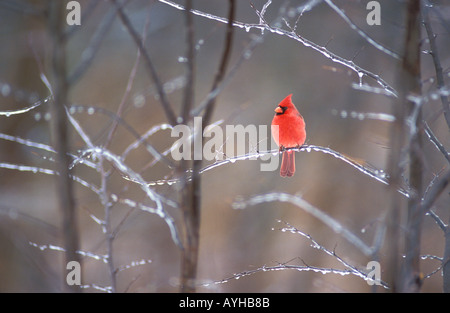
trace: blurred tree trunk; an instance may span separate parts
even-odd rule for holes
[[[397,78],[399,99],[393,103],[396,120],[391,131],[391,144],[392,152],[389,167],[391,173],[390,188],[391,208],[387,223],[388,257],[387,276],[392,292],[410,292],[419,291],[421,282],[419,265],[420,255],[420,239],[423,214],[419,212],[420,202],[422,194],[422,169],[421,158],[422,154],[421,115],[421,108],[417,102],[411,101],[410,96],[421,96],[420,59],[420,0],[411,0],[407,1],[406,24],[403,52],[399,72]],[[407,218],[405,232],[401,228],[401,220],[404,203],[396,190],[402,183],[402,175],[406,172],[405,164],[409,164],[409,177],[410,195],[407,205]],[[404,263],[399,261],[400,253],[405,255]]]
[[[53,93],[51,127],[52,140],[57,153],[57,170],[59,175],[57,175],[57,190],[62,218],[62,223],[61,227],[65,252],[65,257],[62,274],[67,272],[66,265],[71,261],[81,262],[77,252],[79,248],[77,224],[76,220],[75,203],[73,192],[73,182],[70,173],[70,159],[68,154],[69,148],[69,143],[68,124],[65,107],[67,103],[69,86],[67,81],[66,58],[66,39],[65,32],[67,10],[65,1],[51,1],[49,5],[50,18],[49,25],[53,41],[52,62],[53,85],[52,83]],[[66,278],[63,274],[63,286],[66,286],[68,291],[75,292],[81,291],[79,287],[75,285],[69,286],[66,283]]]
[[[420,259],[421,227],[422,228],[423,213],[420,209],[420,204],[423,191],[423,183],[422,174],[423,170],[422,161],[423,154],[422,133],[422,110],[418,103],[408,99],[409,96],[417,97],[421,95],[420,44],[421,40],[420,31],[421,27],[420,18],[420,0],[409,0],[407,7],[407,15],[406,34],[402,64],[402,97],[403,105],[407,107],[406,111],[407,137],[406,147],[408,148],[409,160],[409,184],[411,188],[410,197],[408,200],[408,206],[405,239],[405,246],[404,251],[405,259],[402,269],[400,291],[405,292],[419,292],[421,283],[419,263]]]
[[[180,292],[196,292],[196,282],[198,261],[199,245],[200,213],[200,208],[201,194],[199,169],[195,166],[199,163],[194,160],[195,152],[191,150],[190,160],[182,160],[180,165],[182,181],[181,200],[181,207],[183,215],[184,237],[181,265],[181,273]],[[192,13],[190,11],[192,7],[192,0],[187,0],[185,9],[186,25],[187,68],[185,92],[181,115],[184,125],[191,121],[190,113],[193,103],[194,97],[195,64],[194,41],[194,29]],[[194,125],[191,129],[193,134],[191,142],[191,147],[196,147],[196,142],[201,142],[201,134],[196,132]],[[190,176],[189,169],[192,169],[192,175]]]
[[[190,181],[188,178],[188,162],[182,159],[181,168],[181,174],[184,178],[182,183],[183,187],[181,194],[181,204],[185,229],[181,268],[181,292],[195,292],[198,261],[199,245],[200,220],[201,216],[201,179],[200,172],[202,165],[202,160],[197,160],[194,156],[201,153],[203,148],[204,142],[203,132],[205,127],[210,123],[215,106],[217,95],[213,96],[215,97],[210,98],[205,107],[205,111],[202,117],[202,124],[200,129],[193,133],[191,145],[194,149],[191,153],[192,175]],[[192,5],[192,1],[186,1],[186,8],[187,46],[188,46],[187,53],[188,58],[187,65],[187,81],[182,114],[182,118],[185,124],[188,119],[193,104],[194,82],[194,41],[192,13],[189,12]],[[229,0],[228,20],[223,52],[220,63],[211,88],[211,93],[216,90],[225,77],[226,71],[230,58],[233,39],[233,24],[236,8],[235,0]],[[197,148],[202,150],[196,152]]]
[[[422,11],[424,27],[426,31],[429,40],[430,54],[432,57],[436,75],[437,89],[445,88],[445,80],[438,49],[436,42],[437,35],[433,32],[430,16],[430,11],[434,8],[429,5],[428,1],[422,1]],[[443,275],[443,291],[450,294],[450,227],[442,223],[440,226],[444,233],[445,242],[442,265]],[[441,94],[440,99],[442,104],[443,114],[449,128],[450,130],[450,112],[449,99],[447,95]],[[443,153],[449,162],[448,152],[443,148]],[[448,178],[446,183],[443,179],[444,184],[448,184]]]
[[[445,243],[443,261],[443,291],[446,293],[450,293],[450,226],[447,226],[445,232]],[[450,218],[449,221],[450,223]]]

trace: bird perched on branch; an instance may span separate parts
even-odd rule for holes
[[[292,148],[296,148],[302,146],[304,143],[306,138],[305,123],[303,118],[296,108],[291,99],[292,93],[283,100],[278,105],[275,110],[275,115],[272,121],[271,129],[274,140],[282,152],[282,161],[280,171],[280,175],[283,177],[290,177],[294,175],[295,171],[295,151],[285,149]]]

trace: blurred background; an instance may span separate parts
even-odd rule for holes
[[[291,204],[272,202],[237,210],[232,208],[233,201],[271,192],[297,194],[338,221],[371,245],[375,231],[388,207],[387,187],[330,155],[307,151],[296,154],[296,175],[291,178],[281,178],[278,171],[260,172],[260,160],[248,160],[219,166],[202,174],[200,248],[198,276],[200,284],[221,281],[238,273],[281,264],[344,269],[335,259],[312,247],[310,241],[298,235],[279,231],[285,221],[299,229],[355,267],[364,269],[370,260],[317,219]],[[270,125],[276,105],[289,94],[306,121],[307,143],[331,148],[367,166],[386,170],[389,149],[389,122],[341,118],[340,111],[390,113],[393,100],[387,96],[354,89],[351,85],[360,81],[357,74],[293,39],[266,31],[263,40],[242,64],[218,98],[212,121],[224,120],[223,125]],[[62,245],[54,175],[3,168],[0,168],[0,280],[0,292],[61,292],[65,274],[62,253],[43,245]],[[116,113],[123,101],[121,117],[141,135],[153,127],[167,122],[152,81],[134,42],[116,16],[101,38],[99,49],[85,73],[70,88],[68,105],[103,108]],[[50,95],[40,76],[45,73],[51,83],[51,43],[46,12],[48,1],[40,0],[0,1],[0,111],[18,110]],[[114,203],[111,209],[111,223],[115,233],[113,244],[114,266],[120,267],[142,260],[152,260],[117,273],[117,292],[178,292],[181,253],[171,238],[167,224],[158,216],[121,203]],[[145,39],[145,45],[176,113],[180,114],[183,96],[186,49],[185,13],[159,1],[129,0],[124,8],[134,27]],[[373,47],[324,2],[320,2],[298,20],[297,33],[336,54],[381,77],[393,87],[398,61]],[[203,292],[369,292],[373,289],[360,277],[284,270],[258,273],[238,279],[197,288]],[[199,104],[209,92],[222,55],[226,24],[195,15],[195,104]],[[367,26],[367,0],[334,1],[354,23],[375,40],[400,55],[404,35],[405,1],[381,1],[381,26]],[[96,219],[104,220],[105,210],[98,195],[85,186],[75,183],[81,250],[100,255],[107,254],[107,239]],[[88,49],[97,31],[105,24],[112,9],[111,1],[80,1],[83,14],[80,26],[70,27],[67,49],[69,74],[88,53]],[[111,116],[79,109],[73,115],[93,142],[119,155],[137,139],[121,124],[108,141],[112,122]],[[0,117],[0,133],[51,145],[47,103],[25,113]],[[55,169],[52,153],[9,140],[0,139],[0,163]],[[447,82],[450,62],[450,5],[445,1],[435,1],[437,10],[430,16]],[[164,164],[156,162],[143,146],[129,153],[125,163],[149,182],[176,178],[175,173]],[[94,286],[111,286],[111,276],[105,262],[84,256],[82,266],[82,284],[90,286],[86,291],[99,292]],[[149,206],[154,205],[135,183],[126,180],[109,165],[108,192]],[[439,100],[432,100],[424,106],[424,119],[445,147],[449,147],[450,140]],[[430,217],[423,224],[422,254],[443,257],[444,234]],[[426,184],[448,164],[431,142],[425,140],[423,157]],[[297,8],[309,1],[275,1],[268,7],[265,18],[269,24],[280,19],[280,7],[285,6],[285,17],[293,26],[298,16]],[[230,66],[234,66],[248,45],[261,31],[236,28]],[[227,1],[195,0],[192,7],[202,12],[226,18]],[[423,92],[436,89],[434,68],[430,55],[422,55]],[[238,0],[236,20],[248,24],[258,23],[259,19],[249,1]],[[100,187],[100,174],[94,169],[78,163],[73,174],[95,186]],[[147,139],[162,153],[175,142],[167,129],[159,131]],[[180,199],[177,184],[152,186],[153,190],[172,202]],[[438,272],[423,281],[423,292],[442,291],[442,274]],[[449,218],[449,195],[444,193],[433,209],[446,222]],[[427,276],[439,267],[439,260],[427,259],[421,262],[422,273]],[[72,128],[71,150],[74,154],[86,147],[84,143]],[[181,215],[177,206],[168,200],[164,207],[180,226]],[[266,1],[252,0],[254,7],[260,11]],[[363,83],[379,88],[374,80],[364,76]],[[255,152],[256,142],[248,142],[248,152]],[[423,51],[429,49],[424,31]],[[382,271],[385,255],[379,254]],[[282,20],[279,27],[287,29]]]

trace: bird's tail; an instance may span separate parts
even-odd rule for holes
[[[282,152],[282,161],[280,171],[280,176],[283,177],[290,177],[294,175],[295,171],[295,151],[291,150],[287,150]]]

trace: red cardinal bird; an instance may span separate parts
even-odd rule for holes
[[[280,175],[283,177],[290,177],[294,175],[295,171],[295,152],[291,150],[285,150],[285,148],[293,148],[302,146],[304,143],[306,138],[305,123],[303,118],[291,101],[292,93],[282,100],[275,110],[275,115],[272,122],[272,136],[282,152],[282,161],[280,171]]]

